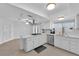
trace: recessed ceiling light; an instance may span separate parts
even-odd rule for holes
[[[58,20],[63,20],[64,19],[63,15],[62,17],[58,17]]]
[[[46,6],[47,10],[53,10],[55,8],[56,4],[54,3],[51,3],[47,4],[47,8]]]

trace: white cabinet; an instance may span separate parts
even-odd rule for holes
[[[22,49],[27,52],[33,49],[33,39],[32,38],[26,39],[28,38],[21,38],[20,41],[21,41],[20,44],[20,49]]]
[[[25,49],[26,47],[25,51],[26,49],[26,52],[32,50],[34,48],[33,43],[34,45],[33,40],[33,38],[29,38],[28,40],[27,38]]]
[[[61,45],[63,49],[70,50],[70,49],[69,46],[70,48],[70,43],[69,38],[62,37],[62,45]]]
[[[55,36],[54,39],[54,45],[60,48],[62,48],[68,50],[69,50],[69,44],[70,44],[68,39],[65,38],[61,36]]]
[[[60,36],[54,36],[54,45],[58,47],[62,48],[62,37]]]
[[[78,38],[66,37],[62,36],[64,37],[60,36],[55,36],[54,39],[54,45],[57,47],[67,50],[76,54],[79,54],[79,39]]]
[[[78,38],[76,45],[77,51],[76,49],[78,55],[79,53],[79,40]]]
[[[20,46],[20,49],[23,50],[24,49],[24,45],[26,45],[25,40],[26,42],[26,38],[22,39],[24,38],[20,38],[19,42]]]
[[[40,39],[40,44],[48,43],[47,42],[47,38],[46,34],[42,34],[41,38]]]
[[[33,38],[34,42],[34,48],[38,47],[40,45],[39,42],[40,38],[39,40],[38,36],[34,36]]]
[[[75,38],[77,39],[73,38],[70,40],[70,51],[74,53],[79,54],[79,39]]]
[[[46,43],[47,41],[46,40],[46,36],[44,35],[36,35],[33,37],[34,41],[34,48],[38,47]]]
[[[36,48],[46,43],[47,42],[45,37],[44,39],[44,37],[46,36],[42,35],[32,35],[31,37],[25,38],[21,38],[20,41],[21,46],[20,44],[20,49],[22,49],[26,52],[31,51],[31,50]]]

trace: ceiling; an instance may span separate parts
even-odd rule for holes
[[[47,3],[11,3],[11,5],[13,5],[26,10],[34,13],[44,17],[49,18],[49,16],[53,14],[63,10],[67,8],[65,7],[69,4],[58,3],[56,4],[56,8],[54,10],[48,11],[46,8]]]
[[[7,19],[15,21],[20,21],[18,20],[22,19],[21,14],[25,15],[24,16],[24,17],[28,17],[26,16],[29,15],[33,16],[34,19],[38,22],[39,22],[39,23],[48,21],[49,20],[36,14],[28,11],[21,8],[19,8],[15,6],[11,5],[7,3],[0,3],[0,18],[6,19],[7,21]]]
[[[76,15],[79,14],[79,3],[68,3],[70,4],[66,3],[65,6],[64,10],[63,7],[60,11],[56,12],[55,13],[50,15],[50,17],[52,20],[52,22],[59,22],[66,21],[64,22],[71,21],[75,20]],[[61,17],[59,16],[64,16],[64,20],[60,20],[62,21],[58,20],[58,17]],[[60,9],[62,7],[61,5]],[[62,10],[62,11],[61,12],[61,10]]]
[[[53,21],[51,22],[57,21],[59,20],[57,20],[59,16],[63,16],[66,18],[64,19],[68,21],[69,20],[73,20],[75,17],[77,13],[78,15],[79,11],[78,12],[79,8],[79,4],[77,3],[56,3],[56,8],[54,10],[48,11],[46,8],[47,3],[14,3],[10,4],[15,6],[23,9],[31,12],[36,14],[45,18],[50,19]]]
[[[21,8],[25,10],[36,14],[40,16],[44,17],[48,19],[47,11],[45,7],[46,4],[42,3],[11,3],[11,5],[13,5],[17,7]]]
[[[56,8],[54,10],[48,11],[46,8],[47,3],[12,3],[6,4],[8,3],[4,3],[0,4],[0,17],[4,17],[10,19],[16,20],[19,19],[20,15],[23,13],[25,15],[31,15],[40,22],[48,22],[50,18],[51,22],[58,22],[58,17],[60,16],[64,16],[65,19],[64,20],[66,21],[75,19],[75,17],[79,12],[79,4],[77,3],[56,3]]]

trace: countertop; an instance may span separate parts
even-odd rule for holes
[[[22,39],[20,38],[24,39],[28,39],[29,37],[29,39],[35,37],[36,36],[40,36],[44,34],[40,34],[36,35],[37,34],[33,35],[22,36],[18,39]]]
[[[51,36],[56,34],[48,34],[46,35],[51,35]]]
[[[72,35],[56,35],[54,36],[59,36],[69,38],[79,39],[79,37]]]

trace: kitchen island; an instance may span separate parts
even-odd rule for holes
[[[20,38],[20,49],[24,50],[26,52],[30,51],[46,43],[47,43],[46,34],[42,34],[38,35],[31,35],[28,37],[26,37]]]

